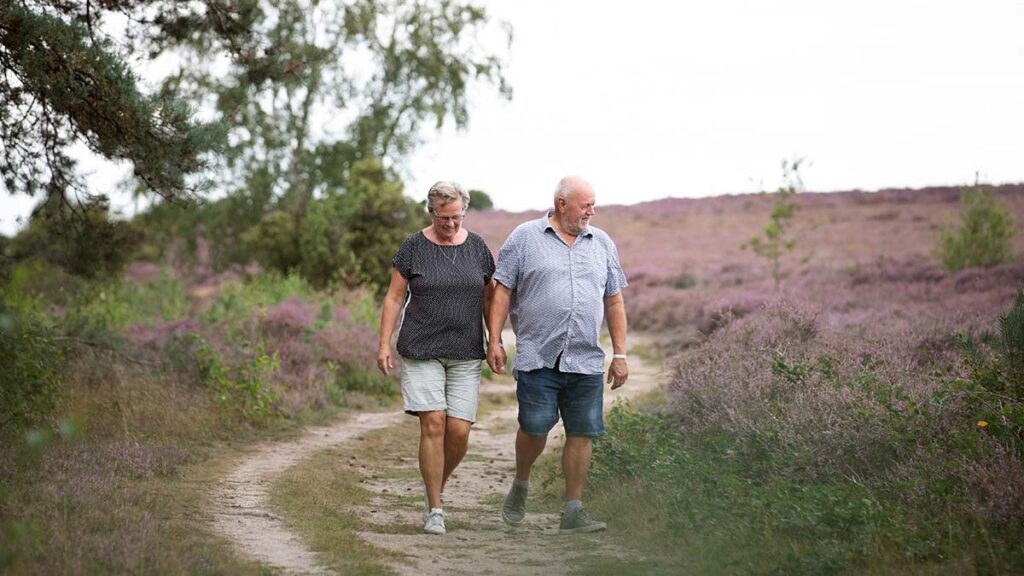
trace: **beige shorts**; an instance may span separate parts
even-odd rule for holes
[[[401,386],[405,411],[410,414],[444,410],[449,416],[475,423],[478,405],[482,360],[460,360],[438,359],[420,360],[402,357]]]

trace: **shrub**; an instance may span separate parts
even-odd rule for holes
[[[493,201],[487,193],[481,190],[472,189],[468,191],[470,200],[468,209],[480,211],[492,209],[494,206]]]
[[[37,257],[62,267],[73,274],[89,278],[113,276],[124,267],[141,238],[140,230],[129,222],[114,220],[111,216],[108,200],[103,196],[72,206],[59,199],[49,199],[36,209],[27,227],[14,238],[11,247],[12,256],[16,261]]]
[[[266,269],[287,273],[298,269],[304,256],[300,250],[298,228],[301,221],[294,215],[278,209],[267,214],[254,226],[242,235],[242,244],[255,260]]]
[[[959,227],[948,226],[942,231],[936,251],[939,259],[946,270],[953,272],[972,267],[989,267],[1010,261],[1012,257],[1010,241],[1016,232],[1013,218],[1008,208],[996,199],[993,193],[976,186],[962,191],[960,200],[962,209]]]
[[[270,381],[270,377],[279,369],[279,362],[276,355],[268,355],[262,342],[248,343],[242,348],[239,360],[233,364],[227,363],[220,352],[200,335],[196,334],[193,337],[198,364],[207,385],[211,390],[215,399],[223,405],[240,414],[246,421],[256,424],[265,424],[270,420],[281,415],[278,405],[278,396]]]
[[[300,246],[303,258],[301,268],[304,275],[314,286],[325,286],[334,282],[340,282],[347,286],[370,285],[380,294],[386,289],[391,275],[391,260],[403,240],[409,235],[425,225],[425,214],[421,212],[417,204],[402,194],[401,183],[376,160],[362,160],[353,165],[344,193],[331,195],[318,202],[313,202],[307,210],[307,217],[300,234]]]
[[[13,276],[0,295],[0,357],[4,360],[0,375],[0,437],[43,422],[56,407],[63,380],[64,349],[57,342],[53,331],[37,308],[35,302],[23,296],[24,271],[15,270]]]
[[[148,326],[157,323],[179,319],[188,313],[190,305],[183,285],[164,268],[157,277],[146,281],[138,282],[125,278],[114,281],[94,281],[83,284],[69,299],[67,310],[62,322],[65,330],[74,333],[102,333],[131,325]]]
[[[1011,309],[1005,313],[1000,315],[998,322],[1001,348],[1005,362],[1009,388],[1008,392],[1018,401],[1024,402],[1024,289],[1018,289],[1014,303]]]
[[[228,282],[222,286],[219,295],[210,301],[200,317],[201,321],[207,325],[219,324],[223,323],[231,325],[251,316],[255,311],[279,304],[290,296],[297,296],[308,301],[312,297],[313,289],[303,277],[295,273],[285,275],[272,271],[255,276],[247,282]]]

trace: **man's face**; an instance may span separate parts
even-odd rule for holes
[[[595,193],[588,188],[581,190],[573,190],[564,198],[559,200],[562,215],[561,222],[563,226],[569,234],[578,235],[589,225],[591,217],[595,214]]]

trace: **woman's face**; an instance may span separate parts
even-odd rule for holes
[[[431,214],[434,229],[437,235],[441,240],[448,241],[453,241],[461,228],[461,224],[463,219],[463,209],[461,200],[456,200],[444,205],[440,205],[435,207]]]

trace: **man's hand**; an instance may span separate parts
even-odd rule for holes
[[[622,358],[615,358],[612,362],[609,368],[607,379],[607,382],[612,383],[611,389],[614,390],[624,385],[628,377],[628,366],[626,360]]]
[[[488,345],[487,360],[488,365],[493,372],[497,374],[505,374],[507,357],[505,351],[499,344]]]

